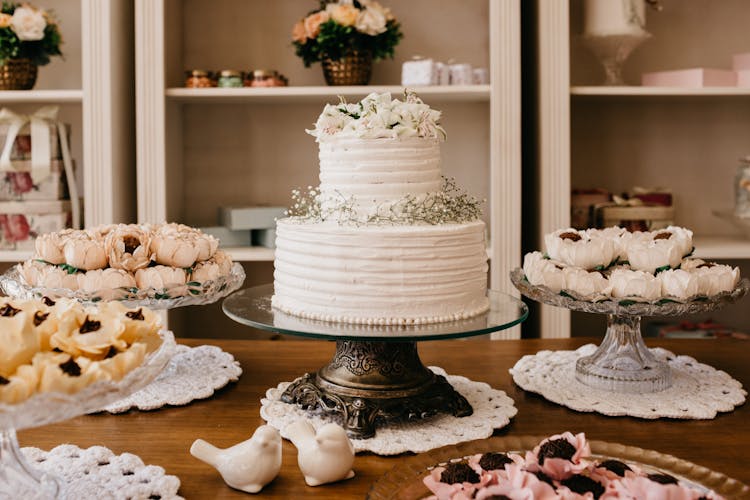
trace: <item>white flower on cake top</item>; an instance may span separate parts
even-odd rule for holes
[[[59,232],[40,235],[36,240],[34,257],[16,267],[24,285],[46,289],[58,289],[80,292],[91,300],[166,299],[190,295],[200,295],[208,293],[212,286],[232,273],[232,259],[218,248],[219,240],[194,228],[174,223],[155,225],[122,224],[101,226],[84,230],[67,229]]]
[[[553,291],[570,295],[579,300],[597,301],[614,299],[656,302],[664,299],[682,301],[733,291],[740,279],[739,269],[724,265],[720,265],[689,257],[693,252],[692,231],[681,227],[671,226],[665,229],[649,232],[630,232],[621,228],[591,229],[580,231],[568,228],[555,231],[545,236],[546,253],[532,252],[524,256],[523,270],[526,278],[533,286],[543,286]]]

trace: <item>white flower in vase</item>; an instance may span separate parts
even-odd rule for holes
[[[643,271],[654,274],[659,270],[673,269],[679,266],[683,257],[681,247],[668,240],[664,239],[663,240],[643,241],[632,242],[628,245],[626,255],[629,263],[632,269]]]
[[[386,32],[386,25],[387,21],[385,13],[381,10],[368,6],[358,14],[355,24],[357,31],[373,36]]]
[[[701,291],[699,278],[696,274],[680,269],[668,270],[660,273],[658,277],[662,285],[662,295],[673,297],[680,299],[686,299],[698,295]]]
[[[524,258],[523,269],[527,280],[534,286],[545,286],[555,292],[559,292],[565,288],[565,281],[563,271],[537,251],[526,254]]]
[[[44,31],[47,25],[43,11],[26,5],[15,8],[9,25],[20,41],[38,41],[44,39]]]
[[[556,260],[568,265],[578,267],[586,270],[603,269],[608,267],[612,264],[616,257],[614,244],[611,239],[596,237],[591,237],[572,228],[567,228],[545,235],[545,245],[547,254],[551,259]]]
[[[639,298],[648,301],[652,301],[660,298],[662,288],[661,281],[656,277],[649,273],[636,270],[629,270],[621,268],[616,268],[610,273],[609,280],[609,284],[611,288],[611,296],[615,298]]]
[[[562,269],[565,285],[565,290],[572,292],[582,299],[594,299],[609,294],[609,282],[600,272],[589,272],[579,268],[573,267],[567,267]]]

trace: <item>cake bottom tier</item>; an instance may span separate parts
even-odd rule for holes
[[[486,295],[488,267],[484,233],[485,224],[480,221],[457,224],[400,226],[341,226],[335,223],[312,223],[283,218],[277,224],[273,306],[281,311],[306,318],[343,323],[396,325],[433,323],[465,319],[485,312],[490,305]]]

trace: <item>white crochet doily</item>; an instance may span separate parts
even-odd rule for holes
[[[121,413],[133,408],[144,410],[151,410],[168,405],[185,405],[194,400],[207,398],[213,395],[216,390],[238,379],[243,370],[232,355],[215,346],[205,345],[193,348],[178,344],[175,354],[163,372],[150,384],[130,396],[108,406],[104,410],[113,413]]]
[[[713,419],[718,412],[728,412],[745,402],[747,393],[739,382],[726,373],[687,356],[679,356],[661,348],[650,349],[656,358],[667,362],[672,370],[673,385],[665,390],[652,393],[619,393],[588,387],[575,379],[575,362],[580,357],[593,354],[598,346],[587,344],[574,351],[541,351],[533,355],[527,355],[520,359],[510,371],[516,384],[525,390],[537,393],[551,401],[581,412],[596,412],[612,416],[629,416],[650,419],[665,417],[683,419]]]
[[[128,453],[116,455],[106,447],[96,446],[84,449],[69,444],[59,446],[48,452],[32,447],[26,447],[21,450],[32,467],[41,471],[60,478],[65,485],[65,498],[81,500],[86,499],[182,499],[177,495],[181,481],[175,476],[166,474],[162,467],[144,464],[138,456]]]
[[[504,427],[517,412],[513,400],[502,391],[494,389],[484,382],[476,382],[462,376],[448,375],[440,367],[429,367],[433,372],[444,376],[454,389],[466,398],[473,408],[473,414],[465,417],[455,417],[444,413],[422,421],[404,422],[378,428],[375,436],[368,439],[352,440],[356,452],[368,451],[380,455],[393,455],[409,452],[420,453],[444,446],[491,436],[494,430]],[[282,382],[275,388],[269,389],[261,400],[261,417],[281,432],[282,437],[287,438],[285,428],[290,424],[300,419],[309,419],[316,429],[327,422],[322,417],[310,414],[296,405],[280,402],[280,396],[290,383]]]

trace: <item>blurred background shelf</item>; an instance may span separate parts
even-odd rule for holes
[[[694,256],[699,258],[715,260],[727,260],[750,259],[750,240],[741,236],[698,236],[694,238],[695,252]]]
[[[573,86],[569,89],[572,96],[585,96],[604,97],[608,96],[617,97],[637,96],[645,97],[694,96],[699,97],[704,96],[750,96],[750,88],[734,87],[715,87],[693,88],[661,87],[635,86]]]
[[[69,103],[81,103],[83,100],[83,90],[79,89],[61,89],[57,90],[49,89],[42,89],[39,90],[0,91],[0,104],[6,105],[16,103],[37,103],[46,104]]]

